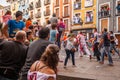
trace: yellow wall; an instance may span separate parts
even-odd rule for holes
[[[80,13],[81,14],[81,18],[83,21],[83,26],[82,24],[81,28],[77,26],[81,26],[79,25],[73,25],[72,29],[75,30],[73,29],[78,29],[89,28],[95,28],[96,26],[96,21],[97,23],[96,19],[97,21],[96,16],[97,13],[95,12],[97,12],[96,7],[97,0],[93,0],[93,6],[89,7],[85,7],[85,0],[81,0],[81,6],[82,4],[81,9],[77,10],[74,10],[74,15],[76,13]],[[86,11],[93,11],[93,23],[85,23],[86,21]]]

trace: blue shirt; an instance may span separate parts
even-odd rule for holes
[[[8,24],[9,35],[13,34],[17,34],[15,33],[19,30],[22,30],[25,26],[24,22],[22,21],[16,22],[16,20],[10,20],[9,19]]]
[[[54,43],[56,39],[56,34],[57,34],[56,30],[50,30],[50,36],[49,41]]]

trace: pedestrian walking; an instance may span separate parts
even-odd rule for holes
[[[101,53],[101,59],[100,63],[103,64],[104,64],[104,60],[105,52],[107,54],[110,67],[111,66],[113,66],[113,62],[112,57],[110,51],[110,38],[106,28],[104,28],[103,34],[101,40],[101,41],[99,45],[99,48],[103,43],[103,51]]]

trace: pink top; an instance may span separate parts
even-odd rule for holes
[[[49,74],[42,73],[38,71],[36,71],[30,72],[29,70],[28,75],[28,80],[48,80],[49,77],[53,77],[54,79],[55,80],[56,80],[56,74],[51,75]]]
[[[4,15],[3,17],[3,21],[6,25],[8,21],[12,19],[12,16],[10,15]]]

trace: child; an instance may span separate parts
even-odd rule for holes
[[[3,23],[7,24],[8,21],[12,19],[11,12],[12,11],[7,11],[3,17]]]

